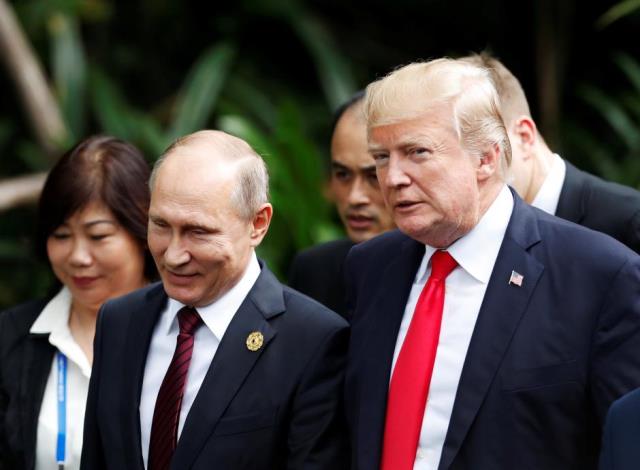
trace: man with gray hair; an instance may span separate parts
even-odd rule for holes
[[[500,112],[497,94],[487,70],[459,60],[443,59],[404,66],[367,87],[366,104],[369,150],[376,162],[381,191],[399,229],[352,248],[346,262],[347,291],[352,309],[352,330],[345,387],[346,407],[352,441],[353,470],[538,469],[596,468],[602,422],[610,402],[640,384],[640,258],[625,246],[604,235],[567,222],[526,205],[503,181],[511,150]]]
[[[88,470],[111,469],[276,469],[342,469],[348,461],[340,396],[348,333],[347,323],[325,307],[280,284],[267,267],[256,258],[255,249],[266,235],[273,211],[268,201],[268,176],[263,160],[246,142],[219,131],[201,131],[176,141],[157,162],[151,177],[148,242],[162,281],[102,306],[96,332],[94,361],[86,412],[82,468]]]

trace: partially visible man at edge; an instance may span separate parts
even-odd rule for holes
[[[486,53],[476,55],[466,56],[462,60],[487,68],[491,74],[501,101],[501,110],[512,148],[512,159],[508,181],[525,201],[549,213],[612,236],[640,254],[640,192],[632,188],[603,180],[579,169],[550,150],[532,118],[526,96],[518,79],[497,59]]]
[[[640,257],[613,238],[549,215],[524,203],[503,181],[510,154],[509,143],[499,110],[498,97],[487,70],[462,61],[442,59],[402,67],[368,87],[365,105],[371,151],[385,200],[399,229],[353,247],[346,260],[347,293],[354,310],[345,385],[345,402],[352,442],[352,470],[431,470],[596,469],[603,419],[611,402],[640,383]]]
[[[355,244],[369,239],[394,227],[391,216],[386,207],[377,181],[375,164],[367,149],[366,125],[362,109],[364,92],[360,91],[338,109],[335,114],[331,143],[331,166],[328,193],[335,205],[348,237],[311,247],[297,254],[292,262],[289,275],[289,285],[317,300],[342,315],[346,316],[343,264],[349,249]]]
[[[268,201],[268,176],[263,160],[246,142],[219,131],[201,131],[178,140],[161,156],[152,173],[148,244],[163,281],[105,304],[99,315],[95,344],[95,358],[87,403],[82,464],[83,470],[180,469],[204,470],[212,468],[256,470],[344,468],[346,444],[340,398],[348,334],[347,323],[328,309],[279,283],[267,267],[256,258],[255,249],[266,235],[273,211]]]

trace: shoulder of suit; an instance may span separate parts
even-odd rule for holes
[[[630,420],[636,423],[640,422],[640,388],[626,394],[614,402],[611,406],[608,415],[614,419],[620,418]]]
[[[103,306],[103,310],[116,311],[125,311],[147,303],[151,297],[164,294],[164,290],[160,281],[158,281],[120,297],[108,300]]]
[[[597,176],[582,170],[577,169],[578,172],[589,187],[591,191],[592,196],[598,199],[602,204],[613,203],[617,204],[612,210],[619,210],[625,207],[630,211],[635,213],[640,207],[640,191],[625,185],[605,180]]]
[[[298,291],[287,286],[283,285],[283,290],[286,307],[286,315],[284,316],[288,321],[292,321],[298,323],[306,329],[311,328],[345,328],[349,324],[338,314],[317,301]]]
[[[356,245],[350,252],[355,257],[363,256],[367,257],[374,254],[391,257],[395,257],[406,243],[419,243],[409,237],[397,229],[396,229],[377,236],[369,240]]]
[[[4,351],[10,350],[16,344],[29,335],[29,330],[50,299],[37,299],[20,304],[0,312],[0,348]]]
[[[344,257],[346,254],[354,244],[351,240],[345,238],[345,239],[334,240],[310,247],[298,253],[294,258],[294,262],[308,262],[314,260],[324,260],[328,256],[337,256]]]
[[[590,261],[604,268],[609,265],[614,270],[627,260],[638,256],[630,248],[606,233],[595,230],[552,215],[533,207],[527,207],[526,210],[532,211],[537,218],[543,245],[557,247],[558,253],[562,253],[563,259],[570,259]]]
[[[4,311],[0,312],[0,324],[3,328],[9,325],[13,328],[21,331],[23,330],[28,331],[34,322],[47,304],[50,299],[38,299],[28,301],[12,307]]]
[[[311,292],[318,288],[322,289],[326,288],[330,288],[327,283],[332,283],[335,278],[339,278],[344,261],[349,251],[353,245],[352,241],[348,239],[340,239],[317,245],[302,251],[296,255],[292,261],[289,271],[288,276],[289,285],[297,289],[307,292]]]

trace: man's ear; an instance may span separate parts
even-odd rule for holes
[[[488,179],[500,170],[500,161],[502,157],[500,146],[496,143],[487,146],[481,155],[479,161],[479,165],[476,171],[477,173],[477,178],[479,182],[484,181]]]
[[[268,230],[273,213],[273,209],[271,203],[264,203],[257,211],[252,221],[252,226],[250,238],[251,238],[251,245],[254,247],[258,246],[262,241]]]
[[[512,146],[519,146],[521,150],[522,158],[526,160],[532,156],[531,148],[536,144],[538,136],[536,125],[534,121],[529,117],[523,115],[514,120],[511,125],[510,136],[513,141],[511,143]]]

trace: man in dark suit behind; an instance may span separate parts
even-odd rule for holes
[[[343,223],[348,237],[314,246],[299,253],[292,262],[289,275],[289,285],[315,299],[342,315],[346,316],[343,264],[349,249],[355,244],[369,239],[394,227],[393,222],[384,204],[376,176],[375,163],[367,151],[366,123],[362,114],[363,92],[359,92],[336,111],[331,142],[331,171],[328,190]]]
[[[512,159],[508,181],[525,201],[549,213],[612,236],[640,254],[640,192],[629,187],[607,181],[580,170],[550,150],[532,118],[526,96],[518,79],[497,59],[485,53],[484,54],[469,56],[462,59],[489,69],[501,100],[501,110],[512,148]]]
[[[602,422],[611,402],[640,383],[640,257],[610,237],[552,216],[525,204],[503,181],[510,154],[508,137],[500,116],[498,98],[487,70],[462,61],[444,59],[409,65],[368,86],[365,107],[369,132],[369,149],[376,162],[381,189],[399,229],[353,247],[346,261],[347,291],[354,309],[345,386],[346,407],[352,442],[353,470],[456,470],[465,469],[518,470],[596,469]]]
[[[637,470],[640,466],[640,423],[640,389],[636,389],[614,402],[610,408],[607,416],[603,436],[602,450],[599,470]]]
[[[159,160],[152,175],[148,242],[163,282],[105,304],[99,316],[95,344],[95,356],[86,413],[82,469],[169,469],[327,469],[344,467],[346,442],[340,400],[348,332],[346,322],[319,304],[280,284],[253,252],[267,232],[273,209],[267,201],[267,173],[263,161],[245,142],[219,131],[202,131],[176,141]]]

